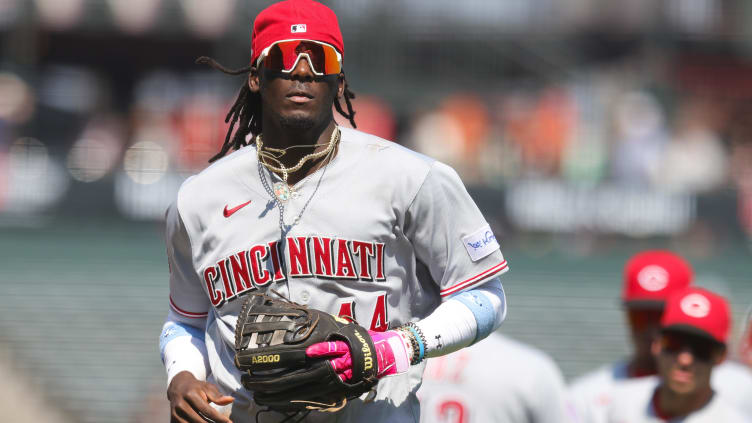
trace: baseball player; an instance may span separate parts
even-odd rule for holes
[[[499,276],[509,269],[495,236],[452,168],[383,139],[336,125],[332,106],[354,124],[350,93],[343,70],[345,51],[337,19],[331,9],[311,0],[288,0],[268,6],[253,21],[251,66],[233,72],[208,59],[203,60],[228,73],[249,73],[227,118],[231,125],[224,146],[208,168],[184,182],[166,215],[166,233],[170,278],[169,312],[160,340],[173,422],[219,422],[280,421],[290,417],[255,406],[252,393],[241,385],[241,374],[234,364],[234,331],[242,299],[252,293],[276,293],[295,302],[359,322],[373,338],[389,339],[388,349],[379,359],[377,393],[351,401],[337,413],[310,412],[304,421],[418,422],[420,409],[416,394],[427,358],[450,353],[483,339],[500,325],[507,309]],[[345,359],[335,368],[343,381],[349,376]]]
[[[657,366],[652,350],[652,344],[658,334],[665,299],[674,292],[689,286],[693,278],[693,272],[689,264],[676,254],[667,251],[653,250],[639,253],[629,260],[625,267],[622,300],[627,312],[634,352],[632,358],[608,365],[578,378],[571,383],[568,390],[568,407],[574,420],[578,422],[601,423],[605,421],[605,413],[612,398],[614,386],[622,382],[656,374]],[[747,399],[747,395],[752,392],[752,372],[734,361],[726,360],[713,371],[712,385],[727,402],[735,406],[745,414],[752,413],[752,404]]]
[[[660,337],[653,343],[652,350],[656,357],[658,376],[634,380],[621,384],[613,390],[613,397],[607,412],[609,423],[642,423],[672,421],[680,421],[686,423],[726,423],[749,422],[734,407],[726,403],[722,395],[716,395],[710,383],[713,368],[723,360],[726,353],[726,343],[730,326],[730,313],[728,304],[724,298],[701,288],[686,288],[670,296],[666,304],[666,309],[661,321]]]
[[[576,422],[601,423],[606,421],[606,411],[609,403],[612,399],[612,391],[615,384],[620,381],[656,374],[656,363],[651,351],[652,345],[659,332],[661,317],[665,300],[670,294],[689,286],[692,278],[692,269],[685,260],[672,252],[660,250],[650,250],[636,254],[625,264],[622,294],[622,301],[629,325],[634,350],[632,357],[603,367],[576,379],[571,384],[568,391],[569,408]]]
[[[468,423],[494,422],[517,423],[562,423],[566,420],[563,377],[558,367],[550,357],[541,351],[497,333],[472,346],[450,354],[428,360],[422,385],[418,392],[421,403],[421,422]]]

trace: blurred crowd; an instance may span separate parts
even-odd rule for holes
[[[391,8],[366,2],[331,1],[345,17],[343,30],[348,33],[348,70],[353,70],[357,128],[395,141],[453,165],[470,187],[508,188],[519,181],[543,181],[578,187],[630,187],[645,192],[693,194],[715,193],[730,189],[738,196],[738,215],[742,226],[752,229],[752,128],[745,117],[752,108],[752,93],[745,56],[746,38],[724,42],[725,33],[743,33],[735,13],[746,13],[746,3],[711,0],[657,3],[634,0],[607,8],[589,0],[562,3],[540,0],[524,2],[502,2],[490,8],[475,0],[457,16],[452,2],[432,2],[417,9],[409,2],[394,2]],[[107,210],[132,219],[158,219],[185,176],[201,170],[223,142],[228,125],[223,119],[244,80],[190,64],[194,57],[214,51],[220,59],[247,56],[247,22],[265,2],[225,0],[215,2],[156,0],[87,2],[83,0],[0,1],[0,39],[3,47],[0,62],[0,218],[19,213],[44,215],[91,198]],[[374,27],[386,28],[383,42],[374,44],[367,35]],[[719,53],[707,52],[714,41],[727,47]],[[546,46],[562,35],[565,49]],[[467,66],[455,66],[459,56]],[[527,40],[534,33],[542,40]],[[555,25],[549,17],[561,16]]]
[[[359,128],[402,144],[453,165],[469,185],[504,186],[521,179],[539,179],[594,184],[609,183],[680,192],[699,193],[728,188],[752,192],[752,128],[746,118],[750,105],[742,98],[714,95],[697,90],[679,91],[676,86],[648,87],[651,82],[629,77],[629,65],[616,68],[588,70],[575,78],[540,86],[514,85],[511,89],[481,93],[461,90],[415,108],[412,112],[400,114],[375,93],[360,92],[354,103]],[[11,211],[17,202],[36,202],[41,208],[58,200],[71,182],[92,183],[116,173],[116,185],[131,191],[133,185],[176,184],[169,175],[185,175],[201,170],[223,142],[228,125],[223,120],[243,80],[209,72],[176,73],[164,70],[149,72],[126,95],[133,100],[125,110],[114,109],[112,99],[116,92],[105,75],[80,67],[54,66],[33,77],[5,70],[0,75],[0,159],[5,163],[0,181],[0,204]],[[28,186],[36,186],[39,192],[31,193]]]
[[[638,84],[631,86],[618,77],[596,71],[588,78],[527,89],[523,87],[495,93],[457,92],[409,115],[396,117],[388,103],[372,94],[361,95],[354,101],[359,129],[394,140],[456,166],[469,183],[500,184],[521,178],[551,178],[598,183],[607,181],[674,190],[699,192],[726,187],[744,188],[750,184],[752,132],[747,119],[747,104],[731,104],[726,100],[695,94],[678,94],[669,108],[653,93]],[[62,148],[72,178],[88,183],[105,175],[125,153],[149,141],[161,145],[169,157],[168,167],[180,171],[198,171],[206,165],[208,156],[221,144],[226,132],[224,116],[234,98],[234,79],[221,80],[210,74],[180,74],[156,71],[141,79],[130,94],[134,100],[125,114],[113,111],[106,102],[114,94],[108,91],[106,77],[83,69],[57,67],[42,76],[41,86],[27,83],[22,76],[8,72],[0,74],[2,146],[39,144],[28,139],[28,125],[44,128],[53,121],[72,119],[81,123],[81,131],[67,136],[39,131],[50,139],[36,140],[43,145]],[[397,133],[398,121],[402,131]]]
[[[477,96],[463,93],[444,99],[437,108],[412,119],[407,141],[419,150],[441,158],[457,167],[467,180],[477,183],[497,185],[523,178],[553,178],[576,182],[598,183],[609,182],[685,192],[703,192],[730,186],[739,187],[744,184],[750,137],[740,129],[727,140],[723,136],[734,126],[744,125],[721,116],[725,111],[711,100],[693,95],[682,96],[670,110],[654,94],[638,86],[624,88],[618,79],[609,79],[607,75],[594,75],[593,79],[526,90],[522,89],[501,93],[488,102]]]

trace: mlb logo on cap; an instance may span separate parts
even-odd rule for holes
[[[291,28],[290,32],[293,33],[304,33],[307,31],[306,24],[294,24],[290,26],[292,27]]]
[[[730,311],[728,303],[723,297],[701,288],[686,288],[670,296],[666,304],[666,308],[661,321],[662,329],[690,333],[708,338],[725,345],[730,328]]]

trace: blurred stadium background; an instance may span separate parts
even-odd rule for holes
[[[631,254],[644,248],[669,248],[686,256],[695,266],[698,282],[730,297],[735,317],[735,340],[742,330],[744,312],[752,302],[750,246],[752,227],[752,2],[741,0],[469,0],[393,1],[334,0],[326,2],[339,14],[346,45],[345,70],[355,93],[358,127],[436,157],[456,167],[491,222],[513,269],[504,279],[511,311],[502,331],[551,353],[568,379],[627,353],[626,331],[618,302],[622,265]],[[167,269],[162,232],[163,212],[185,177],[202,169],[221,144],[227,127],[222,120],[242,81],[194,64],[195,57],[208,54],[229,67],[243,67],[250,58],[250,26],[253,18],[270,0],[0,0],[0,374],[4,421],[73,422],[166,422],[168,413],[157,339],[167,308]]]

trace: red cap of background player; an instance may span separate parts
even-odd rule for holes
[[[630,259],[625,266],[622,299],[625,305],[632,307],[658,308],[663,306],[667,298],[673,293],[689,286],[693,276],[692,268],[683,258],[669,251],[659,250],[652,250],[639,253]]]
[[[701,288],[692,287],[673,293],[667,300],[666,307],[661,320],[661,325],[663,330],[679,331],[707,337],[720,343],[725,344],[727,340],[730,328],[730,309],[728,303],[723,297]]]
[[[322,42],[332,45],[344,56],[344,44],[337,18],[333,11],[320,3],[310,0],[286,0],[272,5],[261,11],[255,19],[252,34],[252,56],[251,63],[254,64],[263,50],[278,41],[285,40],[309,40]]]

